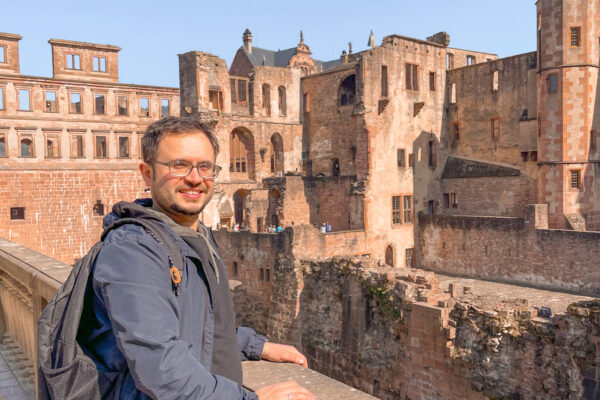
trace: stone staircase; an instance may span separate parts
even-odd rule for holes
[[[26,400],[35,399],[35,371],[33,363],[19,345],[7,333],[1,338],[0,347],[0,399],[5,400]]]

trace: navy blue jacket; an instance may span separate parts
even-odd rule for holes
[[[184,269],[179,296],[174,294],[169,273],[169,263],[165,249],[142,228],[136,225],[125,225],[110,232],[105,239],[93,269],[93,310],[98,325],[84,341],[99,369],[114,372],[115,391],[120,399],[257,399],[256,395],[227,378],[211,374],[211,367],[214,326],[214,314],[204,277],[191,259],[199,257],[178,235],[172,233],[184,258]],[[236,332],[242,359],[259,359],[266,339],[249,328],[239,328]],[[106,223],[118,217],[112,214]]]

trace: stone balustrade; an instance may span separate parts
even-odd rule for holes
[[[10,338],[9,350],[16,349],[22,354],[8,359],[29,365],[29,370],[37,370],[36,355],[37,320],[45,306],[70,272],[71,267],[44,255],[0,237],[0,337]],[[261,361],[261,362],[244,362],[244,385],[252,390],[268,384],[272,384],[280,381],[295,380],[313,392],[317,399],[342,399],[353,400],[372,399],[372,397],[314,371],[290,364],[277,364]]]

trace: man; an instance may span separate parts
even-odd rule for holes
[[[220,167],[214,164],[218,150],[218,142],[208,127],[193,119],[166,117],[150,125],[142,138],[143,161],[139,169],[151,192],[152,200],[117,204],[105,219],[105,226],[122,217],[149,218],[159,221],[173,237],[184,258],[184,269],[176,292],[169,274],[169,260],[165,247],[140,226],[128,224],[108,232],[94,266],[91,288],[95,324],[80,339],[100,370],[114,373],[114,398],[125,399],[311,399],[312,394],[292,381],[261,388],[255,393],[242,388],[241,359],[263,359],[280,362],[292,362],[307,366],[306,358],[292,346],[272,344],[249,328],[236,328],[232,300],[225,269],[210,230],[198,222],[199,214],[210,200]]]

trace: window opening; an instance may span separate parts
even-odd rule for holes
[[[83,158],[84,156],[84,136],[82,135],[72,135],[71,138],[71,158]]]
[[[408,161],[409,167],[414,167],[415,165],[415,156],[412,152],[410,155],[409,153]]]
[[[119,136],[118,139],[119,150],[118,157],[121,158],[129,158],[130,156],[130,140],[128,136]]]
[[[596,132],[595,130],[591,130],[590,133],[590,152],[596,152],[597,146],[597,137]]]
[[[6,47],[2,46],[0,46],[0,63],[5,63],[6,61]]]
[[[7,156],[6,141],[6,135],[4,134],[0,134],[0,157],[5,157]]]
[[[106,114],[105,113],[105,95],[101,94],[97,94],[93,97],[95,97],[94,102],[95,100],[95,114],[100,115]]]
[[[30,102],[30,91],[27,89],[19,89],[19,110],[24,111],[31,111]]]
[[[223,108],[223,103],[222,92],[220,91],[213,90],[209,90],[209,98],[210,108],[213,110],[221,111]]]
[[[95,138],[95,157],[98,158],[107,158],[107,137],[104,135],[96,135]]]
[[[45,112],[57,112],[57,110],[56,92],[52,91],[46,91],[45,94]]]
[[[5,108],[4,103],[4,88],[2,87],[0,87],[0,110],[3,110]]]
[[[393,196],[392,199],[392,223],[395,224],[401,224],[402,222],[401,205],[401,196]]]
[[[128,100],[127,96],[121,95],[122,96],[118,96],[117,102],[118,114],[120,116],[127,116],[128,114]]]
[[[446,209],[450,207],[450,194],[448,193],[444,193],[443,196],[443,205]]]
[[[522,161],[525,162],[529,161],[528,160],[528,152],[521,152]]]
[[[435,214],[435,202],[433,200],[429,200],[431,201],[428,201],[428,214],[432,215]]]
[[[476,63],[476,59],[475,56],[471,55],[467,55],[466,58],[467,67],[468,66],[474,65]]]
[[[533,161],[537,161],[537,151],[532,151],[530,154],[530,160]]]
[[[581,186],[581,171],[579,170],[571,170],[570,173],[570,187],[573,188],[580,188]]]
[[[492,91],[498,91],[499,83],[498,71],[494,71],[493,73],[492,82]]]
[[[413,260],[414,258],[414,248],[407,248],[405,251],[406,266],[408,267],[412,267],[414,262]]]
[[[102,216],[105,214],[104,209],[104,204],[100,201],[102,200],[97,200],[93,207],[93,215],[96,216]]]
[[[388,95],[388,71],[387,66],[382,66],[381,69],[381,97],[387,97]]]
[[[310,97],[309,93],[305,93],[303,96],[303,104],[304,112],[310,112]]]
[[[397,149],[397,161],[398,167],[402,167],[402,168],[406,166],[405,155],[405,149]]]
[[[428,166],[433,167],[434,167],[436,163],[435,156],[435,142],[433,141],[429,141],[428,144]]]
[[[247,172],[247,148],[240,132],[234,131],[231,135],[230,167],[230,172]]]
[[[143,97],[139,99],[140,111],[140,116],[147,117],[151,116],[150,115],[149,110],[149,98]]]
[[[283,86],[279,86],[278,88],[279,102],[279,112],[280,116],[286,116],[287,105],[286,104],[286,88]]]
[[[558,81],[557,74],[550,74],[548,77],[548,88],[549,92],[553,93],[557,92]]]
[[[453,69],[454,67],[454,54],[450,53],[447,53],[446,64],[446,68],[449,69]]]
[[[456,83],[452,83],[451,86],[451,90],[450,103],[452,104],[456,103]]]
[[[436,89],[436,79],[435,72],[430,72],[429,75],[429,85],[430,91],[435,91]]]
[[[266,84],[262,84],[262,106],[265,111],[265,115],[268,117],[272,116],[271,115],[270,98],[270,85]]]
[[[161,99],[161,117],[165,117],[170,115],[170,103],[169,99]]]
[[[237,262],[233,262],[233,275],[234,277],[238,277],[239,272],[238,269],[238,264]]]
[[[79,114],[82,113],[82,109],[81,94],[79,93],[71,93],[70,96],[70,113],[75,113]]]
[[[20,156],[23,157],[34,157],[34,150],[33,141],[31,136],[26,136],[28,137],[22,137],[20,140]]]
[[[98,72],[106,72],[106,58],[104,57],[99,57],[95,56],[94,58],[93,56],[93,71]]]
[[[340,174],[340,164],[338,159],[336,158],[335,157],[332,161],[332,175],[335,176],[339,176]]]
[[[25,218],[25,207],[11,207],[10,210],[10,219],[13,220],[24,220]]]
[[[411,223],[412,221],[412,196],[404,196],[404,205],[403,203],[404,208],[403,209],[404,223]]]
[[[580,45],[580,27],[571,27],[570,30],[570,42],[572,47],[579,47]]]
[[[498,139],[499,137],[499,119],[496,117],[495,117],[491,119],[490,123],[491,133],[491,137],[495,139]]]
[[[67,69],[78,70],[82,69],[81,68],[80,63],[80,55],[76,54],[66,54],[67,62]]]
[[[46,157],[51,158],[55,158],[60,157],[59,144],[59,138],[58,134],[47,134],[46,137]]]
[[[453,124],[452,122],[452,140],[456,142],[460,140],[460,126],[458,122],[454,122]]]
[[[418,66],[414,64],[407,64],[409,63],[405,64],[406,78],[406,86],[407,90],[411,90],[418,91],[419,87],[418,86]]]
[[[338,93],[338,104],[341,106],[353,104],[355,100],[356,88],[356,76],[353,74],[344,79],[339,88]]]

